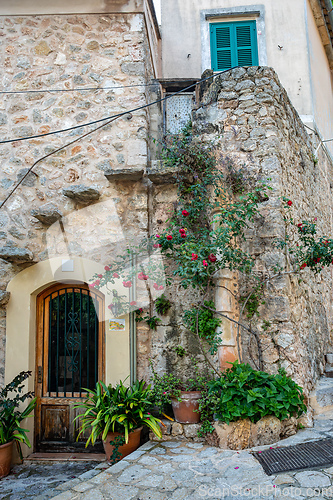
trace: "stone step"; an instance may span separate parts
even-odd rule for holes
[[[327,377],[322,377],[318,382],[314,390],[310,394],[309,398],[310,404],[313,409],[315,414],[320,414],[326,411],[333,411],[333,378]]]
[[[326,362],[333,365],[333,353],[327,353],[325,357],[326,358]]]

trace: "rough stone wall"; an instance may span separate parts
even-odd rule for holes
[[[143,84],[153,76],[143,14],[108,14],[100,15],[13,16],[0,18],[0,87],[9,91],[35,90],[31,93],[2,94],[0,98],[0,130],[2,139],[30,136],[74,126],[123,112],[146,103],[146,88],[137,85]],[[134,171],[146,168],[148,155],[147,151],[148,121],[147,111],[143,110],[122,118],[70,147],[39,163],[0,212],[0,269],[1,289],[5,290],[9,280],[26,266],[50,257],[47,227],[61,216],[69,236],[69,250],[72,255],[88,257],[106,264],[117,242],[114,233],[118,231],[123,239],[136,238],[147,233],[148,225],[147,202],[147,186],[142,182],[114,181],[112,174],[117,170]],[[9,191],[35,161],[86,132],[89,128],[80,128],[69,132],[0,146],[0,199],[3,200]],[[5,304],[0,310],[0,384],[3,380],[5,348]],[[85,199],[74,194],[74,198],[63,195],[66,188],[70,193],[76,185],[84,193]],[[79,89],[72,92],[41,92],[47,89]],[[88,231],[84,224],[87,219],[87,209],[93,221]],[[101,87],[100,91],[84,91],[84,87]],[[40,216],[39,220],[31,214],[33,209]],[[109,181],[105,174],[110,174]]]
[[[248,243],[243,247],[256,257],[255,272],[263,278],[274,273],[273,268],[278,264],[287,271],[291,269],[286,253],[277,249],[274,244],[275,237],[284,238],[285,230],[281,197],[285,196],[292,200],[292,215],[296,221],[309,220],[318,217],[318,235],[332,236],[332,165],[321,147],[318,153],[318,162],[313,162],[313,154],[317,146],[316,139],[309,136],[273,69],[264,67],[233,69],[214,79],[213,83],[200,90],[201,100],[194,114],[194,124],[198,132],[203,134],[203,140],[216,140],[219,160],[222,170],[231,160],[236,170],[242,169],[248,183],[253,185],[260,180],[268,182],[272,189],[269,193],[269,199],[260,203],[260,216],[254,226],[247,231]],[[259,307],[260,317],[252,322],[259,332],[265,370],[275,373],[280,365],[308,391],[323,370],[324,355],[331,345],[332,291],[332,270],[325,269],[317,277],[307,269],[300,275],[286,275],[273,281],[266,289],[264,296],[265,303]],[[247,334],[242,331],[242,348],[245,361],[250,360]],[[245,277],[239,276],[240,293],[245,294],[248,289]],[[271,326],[265,328],[264,320],[268,321]],[[235,336],[232,344],[236,346]]]

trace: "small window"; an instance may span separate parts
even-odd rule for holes
[[[222,23],[213,23],[210,25],[211,53],[212,67],[213,71],[221,71],[239,66],[258,66],[258,51],[257,42],[256,21],[238,21],[240,22]]]

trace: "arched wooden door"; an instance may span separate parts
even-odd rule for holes
[[[36,451],[84,451],[84,439],[77,443],[78,423],[73,422],[77,412],[72,406],[85,396],[84,388],[90,389],[95,387],[97,380],[104,380],[104,302],[103,295],[97,291],[90,290],[86,285],[70,284],[58,284],[42,292],[37,298],[37,329],[36,374],[35,392],[37,397],[37,405],[35,413],[35,447]]]

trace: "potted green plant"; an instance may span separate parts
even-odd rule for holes
[[[99,380],[95,390],[84,389],[88,394],[85,400],[74,407],[85,411],[75,418],[81,420],[81,428],[78,437],[84,432],[91,431],[85,446],[94,445],[97,439],[101,436],[108,461],[113,456],[115,447],[120,459],[131,453],[139,446],[141,431],[144,425],[150,428],[160,439],[162,434],[160,425],[161,421],[150,413],[151,402],[149,398],[150,386],[146,386],[145,380],[140,380],[127,388],[121,380],[114,388],[111,384],[107,386]]]
[[[10,471],[12,458],[13,442],[17,443],[19,453],[22,459],[20,443],[24,443],[29,447],[31,446],[26,434],[28,430],[22,428],[20,424],[25,418],[29,417],[36,405],[36,398],[33,399],[24,410],[19,409],[20,405],[33,396],[33,392],[23,392],[24,388],[23,382],[31,375],[31,371],[22,371],[8,384],[0,390],[0,478],[7,476]]]
[[[172,374],[164,374],[159,376],[152,367],[153,375],[153,387],[151,395],[152,401],[161,413],[165,416],[164,411],[167,406],[171,404],[174,415],[176,421],[182,423],[196,423],[200,422],[200,418],[199,403],[203,395],[207,390],[207,377],[199,375],[196,363],[194,362],[193,370],[195,375],[193,378],[189,378],[186,382],[182,382],[181,379]]]

